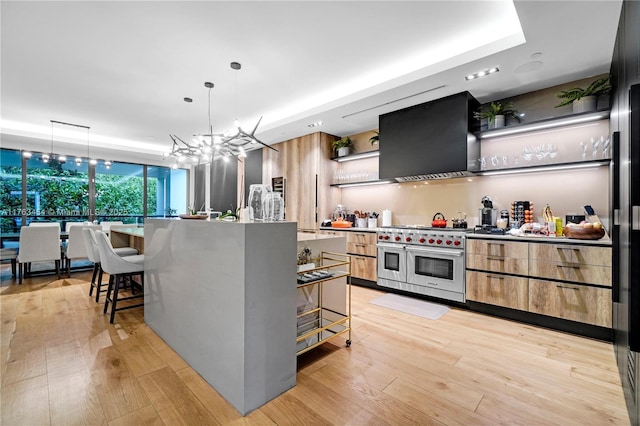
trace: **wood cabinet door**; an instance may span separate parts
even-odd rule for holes
[[[286,180],[285,187],[285,213],[287,221],[296,221],[298,230],[317,230],[315,217],[318,153],[313,140],[313,134],[301,137],[284,142],[284,175]]]
[[[518,277],[488,273],[473,271],[467,271],[466,276],[466,298],[469,300],[526,311],[528,308],[528,299],[529,295],[528,284],[528,278]]]
[[[611,289],[592,287],[575,284],[568,284],[534,279],[529,279],[529,311],[536,313],[596,325],[610,328],[612,324],[612,308]]]
[[[362,279],[373,281],[377,281],[377,259],[373,257],[369,257],[353,255],[351,257],[351,276]]]
[[[330,219],[337,205],[341,203],[341,192],[339,188],[329,186],[334,182],[334,178],[339,165],[336,161],[331,160],[333,153],[332,142],[338,139],[338,137],[320,132],[315,134],[317,138],[318,154],[318,160],[319,164],[317,173],[318,175],[317,204],[318,223],[325,219]]]

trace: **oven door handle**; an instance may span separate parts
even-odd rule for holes
[[[407,249],[408,251],[412,251],[426,253],[443,254],[443,255],[460,257],[464,255],[464,251],[460,250],[456,250],[446,249],[442,250],[430,248],[424,248],[412,247]]]
[[[377,247],[394,249],[405,250],[406,247],[403,245],[396,244],[382,243],[377,243]]]

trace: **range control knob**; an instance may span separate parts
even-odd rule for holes
[[[437,239],[439,240],[436,240],[436,242],[438,245],[442,244],[442,240],[441,239]]]
[[[425,243],[426,240],[424,238],[420,238],[419,241],[421,243]]]
[[[389,236],[387,235],[385,235],[384,238],[385,240],[389,240]]]
[[[384,239],[385,238],[381,235],[379,235],[378,238],[380,240]]]
[[[458,240],[456,240],[455,242],[454,240],[454,245],[457,246],[458,246],[462,243]]]
[[[452,243],[452,241],[450,240],[446,240],[446,244],[449,245],[453,244]]]
[[[398,236],[396,236],[395,239],[395,241],[399,241],[402,239]]]
[[[434,239],[432,238],[431,238],[428,240],[429,244],[433,244],[434,243]]]
[[[406,237],[406,242],[411,242],[412,240],[412,238],[410,237]]]

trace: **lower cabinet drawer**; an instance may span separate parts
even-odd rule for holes
[[[359,254],[367,256],[377,256],[377,246],[369,244],[353,242],[347,242],[347,254]]]
[[[377,259],[374,257],[368,257],[353,255],[351,255],[351,276],[362,279],[373,281],[377,281]]]
[[[529,295],[528,282],[528,278],[516,277],[509,276],[492,273],[472,271],[467,271],[466,276],[466,298],[469,300],[526,311],[528,308],[528,299]]]
[[[529,279],[529,311],[535,313],[606,327],[612,327],[612,297],[610,289],[583,286],[578,284],[569,284],[533,279]]]
[[[558,262],[554,262],[538,260],[529,260],[529,275],[536,277],[567,281],[600,285],[611,286],[612,272],[611,267],[589,265],[578,263]]]
[[[524,275],[528,275],[528,259],[526,258],[501,257],[497,256],[491,256],[480,254],[467,254],[466,259],[466,267],[470,269],[478,269],[506,273]]]

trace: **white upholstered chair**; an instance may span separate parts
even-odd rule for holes
[[[61,257],[60,242],[60,228],[58,224],[57,226],[32,226],[22,227],[20,231],[19,244],[19,250],[17,258],[19,284],[22,284],[23,275],[26,275],[28,269],[27,265],[38,262],[49,262],[54,261],[56,270],[57,277],[60,278],[60,261]]]
[[[102,284],[103,270],[101,266],[99,249],[95,233],[97,231],[92,227],[87,227],[83,230],[83,234],[87,248],[87,254],[90,261],[94,263],[94,268],[92,276],[89,295],[92,296],[94,287],[96,290],[96,294],[95,301],[98,302],[99,300],[100,293],[106,291],[101,289]],[[138,250],[130,247],[124,247],[120,248],[115,248],[114,251],[120,256],[130,256],[138,254]]]
[[[111,226],[114,225],[123,225],[123,222],[121,221],[103,221],[99,224],[102,226],[102,232],[106,233],[108,235],[110,231]]]
[[[17,256],[17,249],[13,248],[0,248],[0,261],[3,261],[8,260],[11,262],[11,266],[12,274],[14,277],[16,274]]]
[[[110,278],[103,312],[106,314],[111,303],[110,323],[114,323],[115,313],[121,310],[144,306],[144,302],[133,305],[128,305],[118,308],[118,302],[145,297],[144,293],[136,294],[125,297],[119,297],[119,291],[125,278],[131,279],[133,275],[141,275],[143,278],[144,268],[144,255],[125,256],[121,258],[114,250],[110,243],[109,239],[105,233],[101,231],[96,231],[95,233],[100,255],[101,266],[104,271],[110,274]],[[143,279],[142,277],[139,284],[142,285]]]
[[[68,276],[70,276],[71,261],[79,259],[89,259],[88,251],[91,247],[87,245],[83,233],[83,229],[89,229],[100,230],[102,229],[100,225],[84,225],[80,222],[76,222],[74,225],[69,227],[69,234],[64,250],[64,263],[63,267],[66,271]]]

